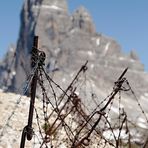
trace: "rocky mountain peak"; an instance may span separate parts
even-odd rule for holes
[[[47,69],[50,71],[54,67],[56,62],[56,67],[65,71],[66,68],[70,68],[71,70],[75,70],[79,64],[83,64],[87,60],[92,64],[91,68],[99,65],[108,69],[111,68],[119,69],[127,67],[135,71],[143,71],[143,66],[140,62],[133,51],[129,56],[123,54],[122,49],[118,42],[110,37],[96,32],[94,23],[90,14],[87,9],[82,6],[77,9],[73,14],[69,15],[67,8],[67,0],[25,0],[21,13],[21,24],[19,38],[17,43],[15,69],[16,73],[15,80],[13,85],[18,89],[21,85],[23,81],[25,81],[30,72],[30,56],[34,34],[35,35],[39,36],[40,42],[40,49],[45,51],[47,57],[46,60]]]
[[[79,28],[85,30],[87,32],[91,33],[95,33],[95,26],[89,12],[88,11],[85,7],[82,6],[80,7],[76,10],[72,16],[73,27],[76,28],[74,27]]]
[[[80,6],[74,13],[74,15],[78,15],[79,16],[84,18],[82,19],[88,20],[86,19],[91,20],[92,20],[92,19],[89,12],[88,11],[84,6]]]
[[[129,55],[125,55],[122,51],[121,47],[117,41],[103,34],[97,33],[91,16],[87,9],[82,6],[77,9],[73,14],[69,15],[67,8],[67,0],[25,0],[21,13],[21,24],[19,38],[17,43],[16,54],[15,66],[14,70],[16,74],[15,76],[15,80],[13,84],[18,89],[26,79],[30,72],[30,56],[34,34],[35,35],[39,36],[40,42],[40,49],[46,53],[46,63],[48,71],[51,71],[55,65],[60,69],[64,71],[68,68],[74,70],[78,67],[76,66],[84,63],[87,59],[92,67],[97,67],[99,66],[106,69],[113,68],[116,70],[123,68],[128,67],[132,70],[137,71],[143,71],[144,67],[143,66],[136,55],[133,51]],[[3,79],[3,77],[0,78]]]
[[[129,55],[131,59],[136,60],[136,61],[140,59],[139,58],[136,52],[134,51],[136,50],[131,50],[130,55]]]

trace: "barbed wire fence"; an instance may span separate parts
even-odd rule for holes
[[[66,89],[64,89],[49,76],[44,67],[44,63],[46,56],[44,52],[39,50],[36,43],[33,47],[32,60],[32,65],[33,69],[26,83],[25,92],[31,85],[31,102],[28,120],[28,124],[24,128],[22,134],[22,138],[20,144],[20,148],[24,148],[26,139],[30,141],[34,136],[34,143],[31,147],[36,147],[37,144],[38,147],[55,148],[65,147],[69,148],[100,147],[114,147],[118,148],[123,146],[126,142],[127,147],[132,147],[134,136],[131,131],[131,125],[135,129],[137,128],[135,124],[129,119],[125,109],[121,105],[122,97],[122,93],[129,92],[133,95],[148,125],[148,119],[140,103],[128,81],[125,76],[128,69],[127,67],[121,75],[114,84],[112,92],[108,95],[105,99],[98,103],[98,99],[93,92],[89,97],[85,94],[87,98],[82,98],[82,96],[77,93],[83,89],[82,87],[86,85],[86,80],[85,76],[87,72],[87,62],[82,66]],[[111,112],[114,102],[118,97],[118,113],[114,123],[111,120]],[[8,126],[9,122],[15,113],[17,107],[21,100],[21,97],[20,97],[6,123],[1,133],[0,137],[2,137],[4,133],[4,129]],[[39,99],[42,105],[42,109],[40,110],[36,107],[35,103],[35,94],[36,88],[40,92]],[[95,105],[92,110],[86,103],[86,99],[91,99]],[[37,127],[35,131],[33,127],[32,128],[32,123],[34,111],[35,109],[35,114]],[[142,148],[146,148],[147,144],[146,140]],[[126,137],[124,140],[122,136],[123,132]],[[107,131],[109,135],[103,135]],[[38,40],[37,36],[35,40]],[[38,88],[35,87],[38,85]],[[34,101],[32,102],[33,97]]]

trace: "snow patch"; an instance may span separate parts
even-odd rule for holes
[[[108,42],[105,47],[103,54],[105,56],[108,51],[110,44],[110,42]]]
[[[110,44],[110,42],[108,42],[105,47],[105,51],[107,52],[109,48]]]
[[[115,108],[116,107],[111,107],[111,110],[116,113],[119,113],[119,109]]]
[[[120,108],[124,108],[124,105],[122,104],[120,104]]]
[[[1,90],[0,88],[0,92],[3,92],[2,88]]]
[[[142,118],[141,117],[137,119],[140,120],[138,121],[145,123],[146,121]]]
[[[141,96],[140,99],[143,100],[147,100],[147,97],[143,96]]]
[[[35,6],[34,4],[33,8],[40,9],[38,8],[49,9],[61,10],[65,10],[55,5],[47,5]]]
[[[73,77],[74,75],[74,73],[72,73],[71,72],[70,77]]]
[[[96,41],[96,45],[99,46],[100,44],[100,38],[97,38]]]
[[[91,56],[93,55],[92,51],[88,51],[87,53],[90,57]]]
[[[138,123],[137,125],[141,127],[142,128],[143,128],[147,129],[148,127],[143,123]]]
[[[93,69],[94,68],[94,64],[92,64],[89,66]]]
[[[148,97],[148,93],[143,94],[147,97]]]
[[[91,82],[91,87],[95,87],[94,88],[96,87],[94,83],[91,81],[90,84]]]
[[[9,50],[11,51],[9,52],[14,52],[14,48],[12,47],[11,46]]]
[[[131,59],[130,58],[130,62],[135,62],[135,60]]]
[[[79,95],[81,94],[77,91],[75,92],[78,97]]]
[[[16,73],[14,70],[12,73],[13,76],[17,74]]]
[[[120,58],[118,59],[122,61],[126,59],[123,57],[118,57]]]
[[[62,82],[66,82],[66,78],[64,78],[63,77]]]
[[[73,29],[69,32],[72,34],[77,31],[74,29]]]
[[[58,48],[54,50],[55,54],[57,55],[60,51],[62,49]]]
[[[50,7],[48,8],[57,9],[55,10],[62,9],[54,5],[50,5],[52,6],[48,6]]]

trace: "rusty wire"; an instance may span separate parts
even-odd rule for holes
[[[33,66],[35,67],[29,78],[27,85],[27,89],[30,82],[36,71],[38,69],[37,79],[39,88],[41,92],[40,97],[42,101],[42,114],[37,110],[39,109],[35,107],[36,120],[39,133],[38,135],[36,133],[37,131],[33,130],[32,136],[39,136],[38,140],[41,147],[59,147],[61,143],[65,143],[68,148],[91,147],[91,144],[95,143],[93,139],[96,139],[98,147],[100,146],[103,139],[104,143],[104,148],[108,144],[116,148],[121,147],[122,143],[122,139],[121,134],[125,129],[128,139],[128,143],[130,147],[131,141],[132,136],[130,131],[129,126],[134,125],[128,118],[126,111],[121,106],[122,93],[129,91],[131,92],[136,100],[139,107],[147,122],[148,123],[147,117],[139,101],[125,76],[127,69],[124,70],[124,71],[115,83],[113,87],[113,91],[101,102],[97,102],[98,99],[94,99],[94,93],[92,96],[95,106],[92,111],[88,110],[80,95],[75,92],[80,90],[77,89],[83,89],[82,86],[85,85],[85,82],[79,84],[81,77],[84,77],[86,81],[87,62],[83,65],[81,67],[66,89],[64,89],[56,82],[51,78],[44,68],[44,57],[38,49],[33,47],[38,50],[39,54],[38,56],[34,55],[32,60],[35,62]],[[115,98],[118,94],[119,101],[117,122],[111,123],[110,119],[110,114]],[[109,130],[112,137],[113,135],[114,142],[103,135],[103,132]],[[123,84],[127,84],[128,87],[123,86]],[[118,130],[118,134],[115,133],[115,130]],[[61,134],[65,135],[60,139]],[[27,132],[25,127],[23,132]],[[10,116],[9,120],[13,117]],[[12,111],[12,116],[14,113]],[[104,124],[104,126],[101,125]]]

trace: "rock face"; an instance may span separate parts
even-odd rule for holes
[[[71,80],[74,75],[75,71],[79,69],[81,65],[85,63],[86,60],[88,60],[88,70],[87,77],[88,81],[86,90],[90,91],[92,88],[94,93],[98,96],[98,101],[107,96],[111,90],[114,83],[123,70],[127,67],[129,68],[128,72],[126,76],[129,81],[131,86],[136,93],[136,95],[140,102],[142,107],[148,117],[147,99],[148,95],[148,74],[144,72],[144,66],[139,60],[137,56],[133,50],[129,55],[125,55],[117,41],[112,38],[96,32],[94,24],[90,15],[88,11],[83,7],[78,8],[73,14],[69,14],[66,0],[25,0],[21,13],[21,24],[19,38],[17,43],[16,54],[16,58],[15,65],[13,66],[11,71],[13,72],[9,80],[9,84],[4,83],[7,74],[6,70],[12,58],[8,58],[6,57],[4,62],[0,65],[0,82],[10,89],[15,91],[22,87],[22,83],[26,81],[28,75],[30,75],[30,56],[34,34],[35,35],[39,36],[39,48],[46,53],[46,63],[45,61],[46,70],[50,73],[54,72],[54,78],[62,87],[69,83],[68,80]],[[148,125],[143,117],[139,118],[140,113],[139,112],[138,105],[137,107],[136,114],[132,112],[137,103],[130,94],[127,93],[124,97],[122,106],[125,106],[128,113],[132,120],[138,120],[145,130],[148,130]],[[92,107],[90,99],[86,104]],[[115,104],[115,109],[117,106],[117,99]],[[10,55],[11,56],[11,52],[9,52]]]
[[[12,93],[5,93],[0,90],[0,110],[2,113],[0,117],[0,148],[16,148],[20,147],[22,130],[26,126],[28,117],[27,118],[28,112],[29,100],[31,100],[27,97]],[[38,148],[41,146],[41,142],[43,141],[39,132],[38,133],[39,128],[37,125],[37,120],[35,115],[34,114],[33,123],[33,128],[35,132],[32,141],[27,141],[27,139],[26,138],[25,146],[26,148],[30,148],[35,147],[33,148]],[[60,128],[60,129],[56,135],[57,138],[53,138],[52,141],[52,145],[53,145],[58,148],[67,148],[71,147],[67,145],[66,141],[68,140],[64,137],[66,137],[66,133]],[[40,120],[40,124],[42,131],[43,131],[42,127],[44,122],[41,122],[41,119],[43,115],[42,108],[42,104],[41,100],[37,99],[36,100],[36,105],[38,112],[39,120]],[[99,148],[113,148],[110,144],[105,144],[103,140],[99,139]],[[95,139],[95,142],[91,143],[88,147],[96,147],[98,143]],[[50,147],[49,141],[46,146],[46,147]],[[51,107],[47,109],[51,110]],[[44,135],[44,132],[41,134]]]
[[[9,48],[9,49],[3,60],[0,64],[0,77],[1,77],[0,79],[1,89],[5,90],[9,90],[11,91],[13,90],[11,86],[12,86],[14,82],[14,78],[16,73],[15,72],[15,63],[16,57],[15,50],[16,50],[14,46],[12,44]]]
[[[22,78],[16,79],[15,84],[16,88],[18,88],[21,83],[20,79],[26,80],[25,79],[27,74],[29,73],[30,69],[28,65],[30,65],[29,61],[32,44],[32,42],[34,35],[39,35],[41,40],[40,43],[41,43],[40,47],[44,49],[49,57],[53,57],[54,55],[53,51],[59,47],[59,43],[62,42],[63,38],[65,38],[68,31],[71,25],[69,24],[71,23],[70,18],[67,11],[67,5],[66,0],[59,1],[57,0],[52,0],[48,1],[44,0],[43,1],[35,0],[34,1],[27,0],[24,4],[21,14],[21,25],[20,34],[17,46],[17,57],[16,66],[17,76],[15,77],[20,77]]]
[[[21,28],[16,50],[17,52],[15,70],[16,70],[16,74],[14,86],[18,89],[23,81],[25,81],[26,77],[30,71],[30,54],[34,35],[38,35],[40,39],[40,49],[45,51],[47,56],[46,64],[50,72],[55,66],[60,69],[64,69],[64,67],[77,67],[77,64],[82,64],[86,59],[95,66],[99,66],[107,68],[113,67],[117,69],[128,67],[136,71],[143,71],[143,66],[134,54],[132,52],[128,57],[122,53],[120,45],[113,39],[101,34],[96,33],[94,24],[88,11],[83,7],[78,8],[72,15],[69,15],[66,0],[59,1],[57,0],[26,0],[23,7],[21,14]]]

